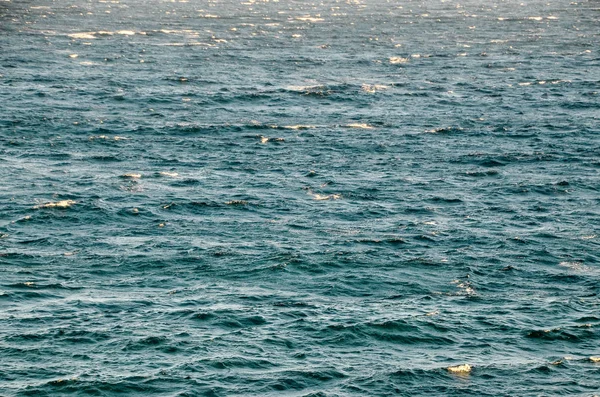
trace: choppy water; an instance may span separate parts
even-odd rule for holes
[[[594,395],[600,390],[600,335],[600,139],[600,4],[596,1],[348,1],[66,1],[0,1],[0,395],[314,396],[463,395],[489,396]],[[471,365],[470,373],[448,371],[448,366]]]

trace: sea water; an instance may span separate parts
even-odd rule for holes
[[[600,5],[597,1],[353,0],[344,1],[194,0],[4,0],[0,10],[0,396],[127,395],[152,396],[506,396],[597,395],[600,389]]]

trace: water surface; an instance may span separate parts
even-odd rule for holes
[[[600,102],[599,3],[564,1],[321,1],[10,1],[0,5],[0,395],[313,396],[469,395],[486,396],[594,395],[600,388],[600,365],[591,358],[600,356],[600,227]],[[469,373],[453,373],[446,368],[466,363],[473,367]]]

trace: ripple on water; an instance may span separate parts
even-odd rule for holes
[[[171,2],[130,0],[126,4],[102,1],[77,4],[5,2],[0,7],[0,129],[0,303],[1,395],[288,395],[309,396],[450,395],[590,395],[600,390],[598,375],[598,168],[597,121],[598,75],[595,8],[591,1],[552,6],[537,0],[521,4],[429,1],[410,6],[383,2]]]

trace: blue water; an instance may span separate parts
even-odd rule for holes
[[[600,4],[596,1],[331,1],[158,1],[10,0],[0,4],[0,396],[126,395],[153,396],[591,396],[600,394]]]

